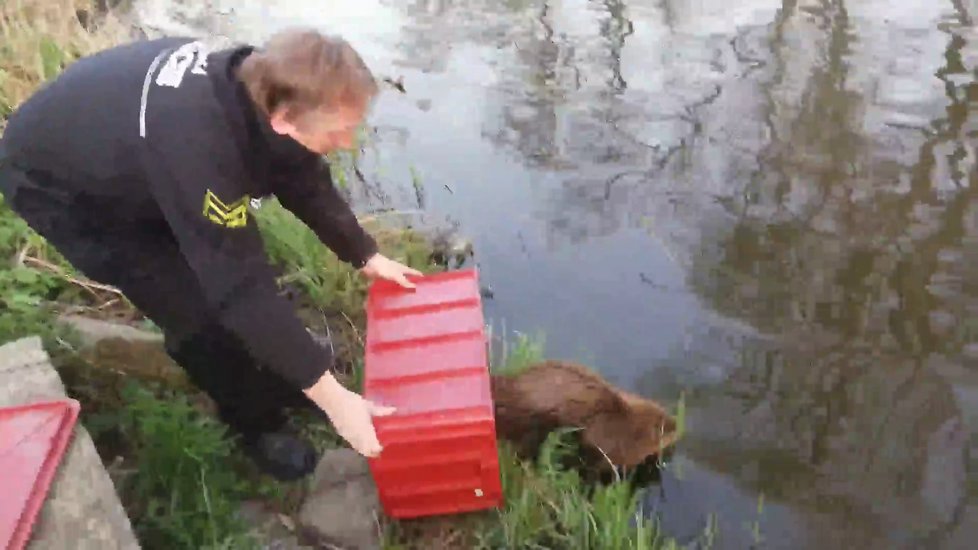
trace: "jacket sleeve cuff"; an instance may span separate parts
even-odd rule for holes
[[[296,388],[306,389],[314,385],[325,372],[334,370],[335,358],[330,350],[317,343],[290,308],[283,298],[268,292],[253,292],[249,296],[238,299],[223,312],[224,323],[242,336],[252,356]]]
[[[364,231],[362,239],[359,242],[359,246],[353,251],[351,257],[346,260],[357,269],[361,269],[379,250],[378,246],[374,238]]]

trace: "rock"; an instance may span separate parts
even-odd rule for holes
[[[72,548],[78,550],[140,549],[125,511],[88,433],[79,422],[75,427],[73,436],[51,485],[48,495],[34,525],[29,550]],[[66,397],[64,385],[37,337],[31,337],[0,346],[0,407],[14,406],[45,400],[62,399]]]
[[[164,339],[161,333],[140,329],[131,325],[101,320],[75,315],[63,315],[58,318],[59,322],[69,327],[78,333],[84,346],[93,346],[104,340],[121,340],[129,342],[162,343]]]
[[[100,368],[121,372],[146,380],[156,380],[177,388],[192,388],[189,379],[181,367],[173,361],[164,348],[164,339],[162,334],[139,329],[128,325],[81,317],[67,315],[59,317],[59,322],[70,327],[79,333],[82,348],[79,352],[80,356],[90,363]]]
[[[191,2],[160,0],[143,0],[134,4],[134,13],[139,26],[152,38],[170,35],[180,35],[194,37],[198,37],[203,33],[202,29],[215,29],[220,27],[220,16],[214,8],[213,1],[201,2]]]
[[[261,547],[265,550],[314,550],[314,547],[301,544],[294,533],[295,529],[292,519],[287,516],[270,511],[261,501],[247,501],[241,504],[240,514],[257,532]]]
[[[381,549],[381,545],[378,520],[380,511],[379,499],[366,459],[351,449],[328,450],[323,456],[313,476],[311,492],[301,507],[298,518],[299,528],[303,535],[319,544],[353,550]]]
[[[70,327],[79,333],[84,346],[95,346],[98,342],[108,339],[119,339],[131,342],[146,342],[163,343],[163,338],[162,334],[139,329],[132,326],[78,316],[65,315],[58,318],[59,322]]]

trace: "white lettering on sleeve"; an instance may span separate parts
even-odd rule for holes
[[[200,40],[183,45],[171,54],[166,63],[162,68],[156,80],[157,85],[179,88],[187,71],[192,65],[191,74],[206,75],[207,57],[210,52]]]
[[[139,120],[140,132],[140,136],[146,138],[146,114],[148,94],[152,79],[152,75],[163,58],[169,51],[163,51],[153,61],[148,69],[144,79],[141,98]]]

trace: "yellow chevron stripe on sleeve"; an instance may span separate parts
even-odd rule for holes
[[[247,206],[249,199],[248,195],[243,196],[229,205],[220,200],[212,191],[207,190],[205,194],[203,208],[203,216],[214,223],[220,225],[230,228],[235,228],[244,227],[247,222]]]

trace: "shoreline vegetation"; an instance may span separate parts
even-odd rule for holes
[[[262,538],[239,513],[242,502],[260,500],[276,511],[287,526],[307,489],[302,482],[283,485],[256,474],[208,411],[207,398],[167,377],[139,376],[139,369],[105,368],[79,352],[79,336],[57,318],[66,313],[152,328],[117,290],[85,279],[16,216],[0,196],[0,254],[6,264],[0,276],[0,343],[31,335],[41,336],[71,395],[83,403],[82,422],[91,433],[144,548],[262,548]],[[574,451],[569,439],[558,433],[551,438],[536,462],[521,462],[504,442],[499,446],[506,503],[504,509],[455,517],[405,522],[383,521],[381,527],[385,548],[550,548],[649,549],[676,548],[676,543],[658,538],[654,525],[637,508],[636,489],[626,481],[588,488],[577,473],[560,469],[561,457]],[[0,5],[0,136],[6,116],[37,88],[78,58],[135,37],[123,19],[106,9],[105,0],[7,0]],[[294,299],[313,333],[329,333],[345,368],[345,382],[359,391],[366,281],[318,242],[313,233],[272,200],[257,216],[270,258],[282,269],[281,285]],[[387,229],[373,222],[367,225],[385,253],[427,273],[438,271],[429,242],[409,230]],[[511,372],[542,358],[543,343],[522,337],[492,361],[492,369]],[[328,426],[300,416],[297,421],[322,450],[343,444]],[[143,353],[132,353],[131,362],[145,361]]]

